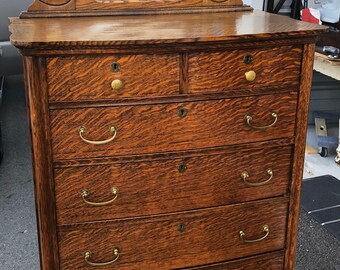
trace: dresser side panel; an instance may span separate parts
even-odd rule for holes
[[[298,104],[295,127],[295,145],[292,176],[292,180],[290,190],[289,215],[288,216],[287,243],[285,262],[285,269],[289,270],[293,270],[296,250],[297,234],[300,207],[301,187],[304,163],[304,156],[306,141],[307,126],[308,124],[307,120],[309,107],[311,83],[312,83],[312,75],[315,44],[304,44],[300,82],[300,90],[298,100]]]
[[[49,127],[49,114],[46,76],[45,61],[43,58],[31,57],[24,57],[25,74],[25,78],[29,126],[31,137],[31,141],[35,197],[37,218],[41,268],[43,270],[59,270],[58,245],[56,227],[55,202],[51,145]]]

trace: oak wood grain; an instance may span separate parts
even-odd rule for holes
[[[300,66],[302,55],[302,46],[284,46],[282,47],[268,47],[257,49],[231,50],[216,53],[206,52],[189,54],[188,67],[188,91],[193,93],[197,92],[226,91],[237,88],[259,88],[274,85],[287,86],[299,83],[300,73]],[[255,80],[250,82],[246,80],[245,73],[251,70],[256,71],[256,76]],[[248,64],[243,61],[245,56],[251,56],[253,60]]]
[[[76,0],[76,10],[99,10],[122,9],[133,9],[156,8],[192,6],[202,6],[202,0],[127,0],[123,1],[119,0],[111,0],[107,1],[103,0],[99,0],[95,1],[91,0]]]
[[[287,199],[283,198],[272,199],[202,210],[185,212],[155,217],[123,220],[109,222],[86,224],[59,229],[59,241],[61,264],[61,269],[93,269],[84,262],[84,253],[90,250],[93,254],[92,261],[109,261],[113,258],[112,249],[116,247],[120,250],[119,260],[113,265],[100,268],[105,269],[119,268],[123,270],[144,269],[170,269],[200,265],[258,254],[282,249],[284,246],[286,229]],[[248,238],[258,238],[264,235],[262,228],[266,223],[271,231],[265,240],[255,243],[245,243],[240,239],[239,231],[243,230]],[[178,231],[179,224],[183,224],[182,231]]]
[[[292,156],[292,146],[280,147],[275,146],[263,148],[247,148],[240,150],[234,148],[228,149],[218,155],[207,153],[203,156],[187,156],[170,159],[151,161],[120,162],[105,166],[101,165],[81,167],[59,168],[54,170],[56,193],[57,221],[59,225],[108,219],[148,215],[202,208],[253,200],[287,194],[291,173],[290,163]],[[83,189],[87,189],[90,193],[88,200],[96,202],[110,201],[114,196],[111,192],[112,187],[116,187],[119,191],[117,199],[111,204],[104,206],[91,206],[84,203],[80,194]],[[256,183],[265,181],[270,177],[267,173],[268,168],[273,169],[273,179],[263,186],[252,187],[243,182],[241,175],[246,170],[249,174],[248,181]],[[187,167],[183,173],[178,170],[181,165]]]
[[[290,197],[289,210],[288,223],[287,246],[285,258],[285,269],[292,270],[294,269],[297,235],[300,208],[301,188],[304,165],[304,157],[306,142],[308,110],[309,110],[310,94],[314,56],[315,44],[304,45],[304,54],[302,64],[301,79],[300,84],[299,105],[297,111],[296,119],[295,143],[294,156],[292,176],[292,180],[290,188]]]
[[[284,261],[284,252],[280,251],[276,252],[252,257],[233,261],[204,266],[195,267],[191,268],[183,268],[180,270],[282,270]]]
[[[49,126],[49,115],[46,77],[45,62],[43,58],[38,58],[24,57],[25,80],[27,103],[28,117],[32,154],[33,172],[37,222],[41,269],[44,270],[59,270],[58,242],[57,237],[56,224],[55,197],[53,175],[53,170],[50,135],[49,130],[45,127]]]
[[[289,95],[285,94],[269,95],[256,97],[240,98],[199,102],[193,102],[174,104],[166,104],[143,106],[122,106],[118,107],[58,110],[51,111],[51,131],[54,160],[78,158],[101,157],[105,156],[175,151],[246,143],[290,137],[294,135],[294,126],[297,94],[293,92]],[[105,140],[113,137],[108,128],[112,125],[116,126],[117,132],[115,139],[109,143],[99,145],[95,145],[84,142],[79,135],[79,128],[83,126],[88,131],[83,135],[89,140]],[[272,111],[278,114],[277,124],[267,130],[259,130],[249,127],[245,120],[245,115],[248,114],[254,117],[252,124],[258,126],[268,125],[273,122]],[[179,108],[187,109],[187,114],[184,118],[179,117]]]
[[[173,55],[132,55],[100,56],[93,55],[89,56],[76,56],[47,58],[47,78],[49,86],[49,91],[50,101],[74,101],[96,99],[117,99],[129,97],[140,97],[172,95],[179,95],[179,55],[171,54]],[[122,90],[116,91],[111,88],[111,82],[117,78],[123,82]],[[116,72],[111,71],[111,66],[114,62],[120,64],[120,70]]]
[[[290,19],[280,15],[264,13],[260,11],[248,12],[211,13],[199,14],[187,14],[143,16],[90,17],[47,19],[42,18],[36,19],[20,19],[12,20],[10,27],[12,33],[11,40],[14,45],[21,48],[56,48],[60,49],[65,48],[103,47],[113,47],[117,48],[146,45],[184,44],[202,42],[227,42],[236,41],[240,44],[242,41],[290,38],[305,36],[314,36],[325,31],[326,27]],[[248,27],[252,24],[256,24],[256,27]]]

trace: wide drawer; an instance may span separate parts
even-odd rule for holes
[[[181,270],[282,270],[284,266],[284,251],[279,251],[271,253],[268,254],[260,255],[233,261],[223,263],[219,263],[205,266],[192,267],[188,268],[181,268]]]
[[[302,46],[282,46],[282,47],[251,49],[240,49],[220,52],[210,53],[203,52],[199,53],[193,53],[189,55],[188,74],[188,89],[189,93],[222,91],[226,91],[241,88],[249,89],[250,88],[277,87],[296,85],[299,83],[302,52]],[[248,81],[245,75],[248,71],[253,71],[256,79]],[[253,79],[249,72],[248,79]]]
[[[292,157],[292,146],[271,146],[267,144],[264,148],[246,147],[235,147],[217,152],[209,152],[204,155],[193,154],[171,159],[159,159],[148,161],[140,161],[118,162],[108,165],[102,165],[62,168],[54,169],[56,195],[57,221],[59,225],[90,221],[157,214],[216,206],[282,195],[287,194],[291,171],[290,161]],[[115,194],[111,191],[115,189]]]
[[[138,269],[169,269],[201,265],[259,254],[284,248],[287,216],[287,198],[278,198],[229,206],[220,207],[148,218],[131,219],[74,226],[66,228],[61,228],[58,236],[61,269],[93,269],[92,263],[112,262],[107,266],[102,266],[101,269],[121,269],[125,270]]]
[[[49,88],[49,95],[50,101],[72,101],[102,99],[115,99],[131,97],[154,96],[175,95],[179,95],[179,57],[176,53],[171,55],[124,55],[102,56],[71,56],[47,58],[47,77]]]
[[[52,110],[50,114],[53,156],[58,160],[62,159],[100,157],[116,155],[135,154],[171,151],[184,150],[252,142],[289,137],[294,135],[297,93],[293,93],[218,100],[199,102],[185,102],[181,103],[99,108]]]

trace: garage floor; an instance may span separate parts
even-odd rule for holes
[[[33,188],[31,165],[24,92],[22,76],[16,76],[7,79],[3,99],[0,117],[3,127],[4,158],[0,166],[0,270],[39,270],[39,259],[34,205]],[[296,270],[340,270],[340,243],[315,221],[302,210],[300,217],[296,263]]]

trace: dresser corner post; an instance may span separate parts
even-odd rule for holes
[[[295,259],[297,240],[297,235],[300,209],[301,187],[303,175],[304,161],[304,157],[306,142],[306,136],[308,124],[307,120],[308,116],[312,78],[315,44],[303,44],[303,53],[301,69],[300,84],[296,121],[295,143],[294,160],[292,167],[292,177],[290,187],[290,198],[289,207],[288,226],[288,230],[286,242],[285,265],[284,270],[294,270]]]
[[[55,199],[53,175],[53,169],[51,145],[51,140],[48,126],[49,122],[48,93],[46,74],[46,63],[44,57],[40,57],[24,56],[24,65],[26,92],[26,97],[28,116],[28,122],[31,144],[33,171],[34,187],[38,233],[41,270],[59,270],[58,247],[56,221]]]

